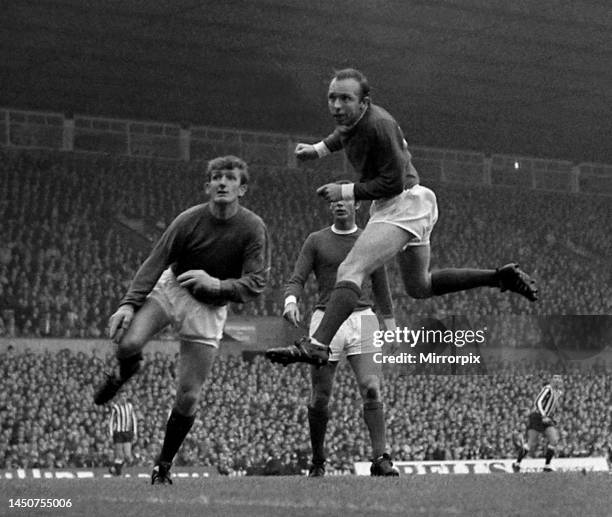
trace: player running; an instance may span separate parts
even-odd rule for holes
[[[270,268],[270,249],[267,229],[260,217],[240,205],[240,198],[246,194],[249,177],[247,163],[234,156],[222,156],[208,162],[205,189],[211,200],[184,211],[168,227],[136,274],[118,309],[110,318],[109,329],[111,339],[118,345],[116,355],[119,365],[118,371],[107,375],[106,381],[95,390],[94,401],[98,405],[110,401],[124,384],[139,370],[144,346],[156,334],[169,324],[173,325],[180,337],[176,398],[167,425],[163,445],[152,474],[151,483],[172,483],[170,469],[173,459],[193,424],[203,384],[210,374],[226,320],[228,302],[248,302],[261,294],[265,288]]]
[[[551,382],[545,385],[536,398],[534,402],[534,409],[529,415],[527,429],[527,444],[523,443],[516,462],[512,465],[514,472],[520,472],[521,466],[521,461],[528,455],[534,456],[539,436],[544,434],[548,441],[546,450],[544,471],[550,472],[554,470],[551,465],[551,461],[554,456],[559,438],[559,434],[556,421],[551,417],[559,403],[562,395],[563,380],[561,375],[553,375]]]

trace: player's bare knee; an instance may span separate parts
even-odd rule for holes
[[[311,399],[310,405],[309,407],[314,410],[320,412],[322,412],[327,411],[329,403],[329,399],[318,398],[316,399]]]
[[[337,272],[337,282],[344,281],[349,281],[361,286],[364,278],[367,273],[360,264],[354,261],[349,261],[340,265]]]
[[[331,395],[331,392],[328,390],[314,390],[311,396],[310,405],[313,409],[322,411],[327,409]]]
[[[406,290],[409,296],[416,299],[423,299],[428,298],[432,296],[431,283],[423,279],[417,282],[406,282],[405,285]]]
[[[199,401],[199,390],[191,389],[179,389],[177,392],[176,402],[175,405],[178,411],[183,415],[190,415],[194,413],[196,408]]]
[[[360,391],[364,402],[376,402],[380,400],[380,383],[378,377],[374,376],[369,376],[360,383]]]
[[[124,336],[120,343],[117,345],[116,354],[117,358],[122,359],[126,358],[131,357],[139,353],[143,348],[145,344],[142,340],[136,338],[128,334],[129,335]]]

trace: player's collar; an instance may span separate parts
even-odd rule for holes
[[[355,233],[358,229],[357,225],[354,225],[354,227],[350,229],[346,230],[341,230],[337,228],[334,223],[331,227],[331,231],[334,233],[341,235],[350,234]]]

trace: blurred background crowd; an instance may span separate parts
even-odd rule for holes
[[[385,373],[384,391],[389,449],[395,460],[450,460],[504,458],[515,456],[518,437],[525,434],[526,418],[546,375],[542,365],[525,362],[497,375],[408,375],[400,368],[389,368]],[[258,356],[249,361],[237,356],[219,357],[201,401],[196,422],[175,460],[176,465],[212,466],[224,474],[261,474],[272,468],[283,473],[297,473],[309,466],[310,454],[306,405],[309,393],[308,368],[295,365],[280,369]],[[9,351],[1,355],[0,378],[0,468],[54,468],[107,466],[112,458],[112,446],[108,432],[109,408],[92,405],[92,386],[109,357],[67,351],[38,353]],[[558,456],[609,456],[612,445],[610,371],[604,367],[595,367],[566,375],[562,408],[555,414],[561,433]],[[157,352],[146,356],[144,370],[127,386],[126,395],[134,404],[139,424],[132,465],[149,467],[161,447],[166,422],[173,400],[175,365],[173,356]],[[330,472],[351,472],[354,461],[367,461],[371,454],[368,433],[362,418],[362,403],[351,370],[344,363],[339,368],[331,402],[326,445]]]
[[[98,155],[35,151],[0,151],[0,336],[21,337],[99,337],[104,335],[106,322],[156,238],[179,212],[204,200],[204,164]],[[411,314],[468,314],[474,317],[495,314],[608,314],[612,309],[612,271],[609,266],[612,244],[608,234],[612,221],[609,198],[467,185],[434,184],[440,208],[440,219],[434,231],[432,243],[432,267],[496,267],[515,260],[537,279],[542,297],[536,305],[493,289],[470,291],[424,300],[407,298],[395,264],[388,265],[398,321]],[[279,316],[282,311],[283,289],[306,235],[331,223],[327,205],[315,197],[314,188],[328,181],[329,171],[312,169],[281,171],[253,166],[252,179],[244,204],[260,215],[268,225],[273,245],[272,271],[267,292],[253,303],[232,307],[233,313],[257,316]],[[310,282],[304,299],[306,312],[311,308],[317,293]],[[367,206],[360,208],[361,223],[367,218]]]

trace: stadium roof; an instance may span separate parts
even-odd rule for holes
[[[38,109],[318,135],[330,130],[331,122],[326,115],[325,94],[332,69],[355,65],[369,75],[375,101],[388,108],[399,120],[411,144],[550,157],[612,163],[612,10],[607,0],[404,0],[299,0],[103,0],[5,0],[1,22],[0,53],[1,59],[0,106]]]

